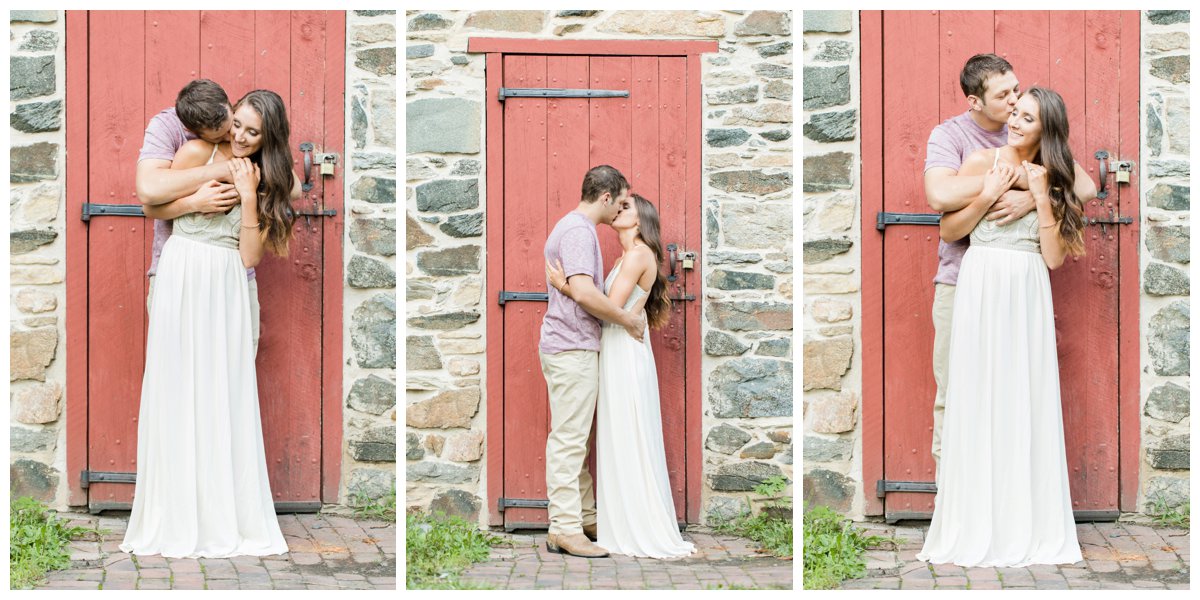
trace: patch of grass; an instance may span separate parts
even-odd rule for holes
[[[485,560],[489,557],[491,547],[504,543],[504,539],[481,530],[474,524],[455,516],[446,516],[440,512],[433,515],[415,512],[406,514],[406,589],[492,589],[487,586],[461,582],[457,577],[471,564]]]
[[[865,550],[890,541],[895,544],[895,539],[881,536],[867,536],[849,520],[826,506],[816,506],[803,515],[804,554],[803,559],[803,573],[804,589],[835,589],[843,580],[863,577],[866,573],[864,554]]]
[[[393,485],[390,493],[379,498],[372,498],[361,491],[353,491],[349,493],[348,502],[353,509],[355,518],[364,519],[382,520],[396,523],[396,489]]]
[[[1181,529],[1190,529],[1190,502],[1176,506],[1170,506],[1160,494],[1151,499],[1151,504],[1149,512],[1154,522],[1160,526]]]
[[[58,518],[46,506],[30,497],[19,497],[10,503],[10,589],[28,589],[42,581],[48,571],[63,569],[70,566],[68,542],[89,532],[96,533],[94,529],[67,526],[68,521]]]
[[[749,538],[759,544],[764,552],[780,558],[790,559],[793,554],[793,525],[790,519],[791,498],[782,494],[788,484],[787,479],[781,476],[774,476],[754,488],[755,493],[768,499],[762,511],[755,515],[747,512],[727,520],[717,520],[711,525],[718,533]]]

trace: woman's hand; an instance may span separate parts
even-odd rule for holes
[[[567,282],[564,270],[559,259],[557,267],[552,265],[548,259],[546,262],[546,275],[550,285],[561,292],[566,293],[563,288],[567,287]]]
[[[257,197],[257,190],[260,179],[259,167],[247,158],[233,158],[229,161],[231,171],[234,177],[234,184],[241,197],[243,202],[254,201]]]
[[[1023,166],[1026,173],[1029,185],[1029,190],[1037,202],[1045,201],[1049,199],[1049,185],[1046,168],[1042,166],[1031,163],[1027,161],[1023,161]]]
[[[1017,170],[1007,164],[1000,164],[987,171],[984,178],[984,183],[982,191],[982,195],[988,198],[994,202],[1017,181],[1019,174]]]

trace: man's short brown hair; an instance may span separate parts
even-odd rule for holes
[[[229,114],[230,104],[227,94],[219,84],[207,79],[197,79],[190,82],[181,89],[175,103],[176,113],[183,125],[194,133],[199,133],[203,130],[216,129],[223,125]]]
[[[987,89],[987,81],[990,77],[1014,71],[1012,65],[1006,60],[994,54],[978,54],[971,57],[965,64],[960,73],[960,85],[965,96],[974,96],[983,99]]]
[[[608,165],[600,165],[589,170],[585,176],[582,186],[582,201],[589,204],[594,202],[602,195],[607,192],[615,199],[622,191],[630,188],[628,181],[617,169]]]

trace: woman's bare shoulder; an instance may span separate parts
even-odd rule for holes
[[[214,149],[214,144],[200,139],[195,139],[187,142],[180,147],[177,151],[172,162],[172,167],[177,169],[182,168],[189,168],[206,164]]]
[[[960,175],[967,174],[979,174],[984,173],[991,168],[996,150],[992,148],[981,148],[969,154],[958,171]]]

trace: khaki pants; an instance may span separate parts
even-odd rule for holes
[[[956,286],[936,282],[932,314],[935,333],[933,352],[933,369],[937,390],[934,403],[933,416],[932,454],[935,461],[935,475],[940,464],[941,436],[945,405],[945,401],[953,309]]]
[[[256,279],[249,279],[248,283],[251,317],[251,329],[253,351],[256,357],[260,333],[260,307],[259,303]],[[155,277],[150,275],[149,280],[149,291],[147,297],[147,311],[149,315],[152,300]]]
[[[542,371],[547,383],[551,416],[551,427],[546,445],[546,481],[549,504],[549,533],[562,535],[581,534],[583,525],[596,523],[593,481],[586,465],[589,438],[597,404],[599,383],[598,352],[581,350],[549,354],[539,353]]]

